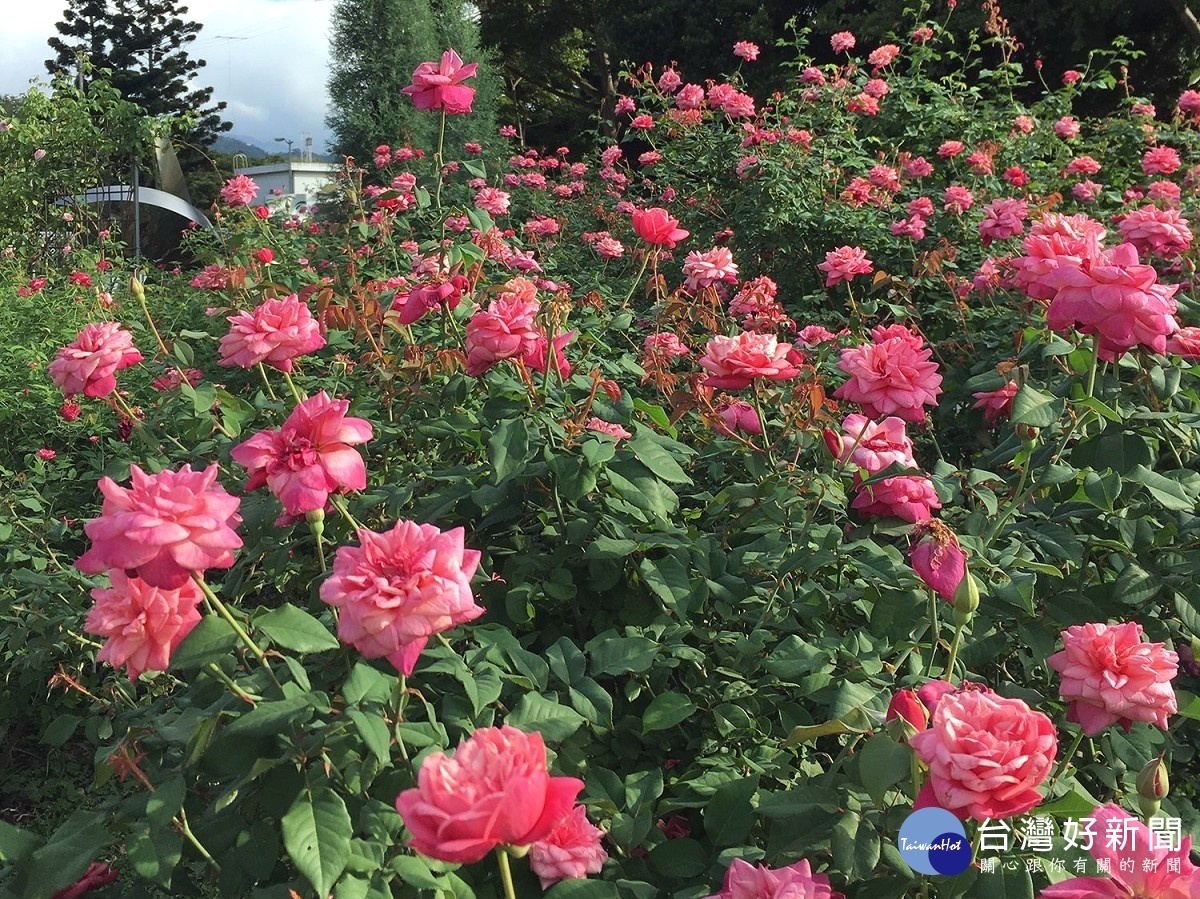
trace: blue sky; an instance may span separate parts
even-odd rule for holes
[[[208,61],[200,76],[200,84],[214,87],[214,99],[229,103],[224,116],[235,124],[232,134],[271,144],[270,150],[284,147],[273,142],[274,137],[291,138],[298,149],[311,134],[316,152],[324,152],[329,133],[323,122],[327,111],[328,23],[335,0],[189,0],[187,17],[204,25],[196,41],[188,46],[189,55]],[[5,5],[3,30],[6,44],[0,59],[0,94],[25,93],[31,78],[45,78],[44,60],[51,55],[46,43],[67,4],[62,0],[29,0]]]

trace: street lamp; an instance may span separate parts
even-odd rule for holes
[[[295,195],[294,177],[294,173],[292,169],[292,147],[295,140],[285,137],[277,137],[273,140],[277,142],[283,142],[287,144],[288,150],[288,177],[289,195]]]

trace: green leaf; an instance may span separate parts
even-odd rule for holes
[[[445,883],[443,879],[433,873],[425,860],[419,856],[399,855],[391,861],[391,869],[396,872],[404,882],[419,889],[445,889]]]
[[[618,637],[610,631],[595,638],[586,645],[592,674],[597,675],[615,675],[633,672],[640,673],[649,669],[660,648],[658,643],[644,637]]]
[[[664,604],[668,609],[675,611],[680,618],[686,617],[688,610],[687,601],[691,594],[691,586],[687,569],[678,556],[671,555],[656,560],[644,559],[638,565],[644,583]]]
[[[370,713],[357,708],[346,709],[346,716],[354,725],[356,730],[368,748],[383,766],[390,764],[390,753],[391,737],[388,725],[381,713]]]
[[[74,733],[78,725],[83,719],[76,715],[65,713],[56,718],[46,728],[41,737],[42,742],[51,746],[59,747],[65,744]]]
[[[543,899],[618,899],[619,893],[616,885],[610,882],[601,880],[575,879],[566,879],[558,882],[545,893]]]
[[[868,739],[857,757],[859,778],[865,788],[878,808],[885,808],[884,797],[887,791],[910,774],[912,750],[894,741],[885,733],[880,733]]]
[[[1200,696],[1183,690],[1177,690],[1176,694],[1178,706],[1178,715],[1195,720],[1200,720]]]
[[[1049,427],[1060,418],[1065,408],[1065,400],[1034,388],[1030,383],[1021,385],[1013,400],[1012,411],[1012,423],[1041,428]]]
[[[6,822],[0,820],[0,862],[11,864],[21,861],[39,844],[39,838],[33,834]]]
[[[169,888],[174,871],[180,860],[182,851],[182,836],[169,827],[158,826],[151,824],[142,829],[137,829],[127,842],[127,854],[138,876],[151,881],[164,888]]]
[[[676,484],[692,484],[691,480],[681,466],[659,442],[662,438],[647,429],[638,427],[636,435],[627,445],[639,461],[663,481]]]
[[[585,719],[580,713],[569,707],[535,693],[531,692],[523,695],[514,709],[505,719],[505,723],[529,732],[539,731],[549,740],[557,742],[567,739],[584,723]]]
[[[665,841],[651,850],[649,858],[650,865],[661,874],[672,879],[690,878],[699,875],[708,867],[709,857],[702,844],[696,840],[684,838]]]
[[[1197,503],[1195,491],[1190,491],[1179,481],[1158,473],[1142,465],[1138,465],[1129,472],[1130,479],[1144,486],[1155,499],[1166,509],[1173,511],[1195,511]]]
[[[333,885],[343,872],[349,860],[352,823],[344,802],[340,796],[326,785],[319,784],[313,788],[303,790],[281,820],[284,846],[297,869],[312,885],[318,896],[326,896]]]
[[[493,482],[498,484],[523,467],[529,455],[529,435],[527,427],[523,419],[505,419],[498,424],[488,442],[489,458],[493,471]]]
[[[752,800],[758,788],[759,778],[757,774],[723,784],[714,794],[704,809],[703,816],[705,831],[717,847],[738,845],[747,838],[755,818]]]
[[[289,604],[285,604],[253,619],[254,625],[265,634],[279,647],[301,653],[313,653],[337,649],[340,645],[336,637],[318,620],[307,612]]]
[[[678,693],[666,692],[658,695],[652,700],[643,717],[643,734],[670,728],[690,717],[696,710],[697,706],[690,698]]]
[[[113,840],[105,825],[105,814],[98,812],[77,810],[37,849],[24,860],[17,875],[7,885],[19,896],[46,896],[77,881],[101,849]]]
[[[238,643],[238,637],[226,621],[218,617],[212,615],[202,618],[171,656],[171,667],[182,669],[195,669],[231,655]]]

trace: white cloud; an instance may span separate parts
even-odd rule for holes
[[[214,87],[214,100],[227,102],[226,117],[235,124],[232,134],[270,140],[277,136],[292,137],[300,146],[305,136],[312,134],[316,151],[323,151],[329,135],[324,123],[328,101],[326,88],[329,54],[329,19],[334,0],[189,0],[187,17],[205,26],[187,50],[192,57],[205,59],[208,65],[199,72],[197,84]],[[45,77],[44,61],[52,54],[46,42],[67,3],[62,0],[36,0],[24,3],[9,2],[4,13],[5,51],[0,57],[0,93],[24,93],[30,78]]]

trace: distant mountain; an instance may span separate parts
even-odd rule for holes
[[[267,151],[258,146],[247,141],[230,135],[223,134],[218,136],[211,148],[216,152],[230,154],[244,154],[251,159],[261,159],[269,155]]]
[[[245,154],[249,160],[260,160],[270,156],[282,158],[286,155],[286,149],[280,144],[278,149],[266,150],[261,147],[259,143],[269,143],[251,136],[242,138],[229,135],[220,135],[212,146],[213,150],[220,153],[233,154]],[[341,162],[340,158],[314,152],[313,159],[319,162]],[[293,156],[299,160],[301,147],[297,145],[293,147]]]

